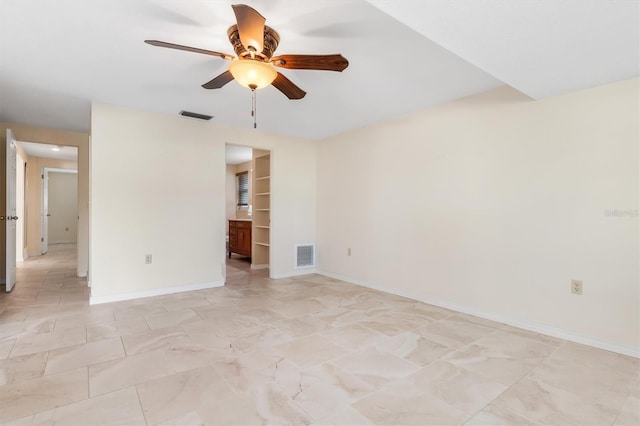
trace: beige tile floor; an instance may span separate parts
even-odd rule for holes
[[[75,246],[52,246],[49,255],[28,260],[18,268],[18,284],[11,294],[0,294],[0,423],[8,424],[231,425],[287,424],[342,425],[389,424],[544,425],[639,425],[640,397],[638,360],[521,330],[316,275],[270,281],[265,272],[249,273],[247,262],[233,257],[228,267],[227,287],[89,307],[86,281],[75,277]]]

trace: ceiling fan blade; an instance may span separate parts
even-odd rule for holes
[[[306,94],[306,92],[297,86],[281,73],[278,73],[277,77],[271,84],[278,89],[290,99],[302,99]]]
[[[240,39],[244,47],[248,50],[255,49],[256,52],[260,53],[263,51],[264,33],[265,18],[258,12],[254,9],[244,4],[238,4],[236,5],[232,5],[236,18]]]
[[[330,55],[281,55],[271,59],[271,63],[276,66],[284,68],[293,69],[320,70],[335,71],[341,72],[349,66],[349,61],[340,54],[334,54]]]
[[[214,78],[208,82],[202,85],[203,88],[208,89],[218,89],[222,87],[234,79],[234,78],[228,70]]]
[[[232,56],[224,53],[208,50],[187,46],[181,45],[155,40],[145,40],[145,43],[155,46],[169,48],[186,51],[219,57],[223,59],[229,60],[233,60],[235,58]]]

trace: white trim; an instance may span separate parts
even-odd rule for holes
[[[127,300],[164,295],[192,291],[220,287],[224,287],[224,281],[217,281],[213,282],[201,283],[169,287],[160,288],[128,293],[121,293],[112,295],[98,296],[91,296],[89,302],[90,305],[100,304]]]
[[[368,288],[392,294],[448,309],[512,326],[518,328],[586,345],[605,350],[636,358],[640,358],[640,348],[631,346],[627,346],[590,337],[544,324],[528,321],[517,320],[499,315],[491,314],[461,305],[444,301],[421,297],[411,294],[381,286],[375,285],[348,277],[324,271],[318,271],[318,274]]]
[[[78,173],[77,169],[56,168],[48,167],[43,167],[42,169],[43,171],[59,173],[69,173],[76,174]]]
[[[294,277],[301,276],[309,275],[318,273],[318,271],[314,268],[315,269],[310,269],[298,270],[289,272],[282,274],[277,274],[272,276],[271,278],[274,279],[278,279]]]

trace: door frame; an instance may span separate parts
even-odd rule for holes
[[[28,235],[27,232],[27,195],[27,189],[28,163],[18,150],[16,157],[17,158],[16,165],[16,206],[18,219],[16,230],[16,262],[23,262],[28,259],[27,242]],[[20,145],[19,140],[16,144]]]
[[[5,222],[5,278],[4,276],[5,291],[10,292],[15,284],[16,278],[16,230],[15,221],[19,219],[16,214],[16,179],[17,157],[17,141],[15,135],[10,128],[6,128],[5,165],[5,215],[0,218]]]
[[[253,161],[254,150],[268,151],[270,156],[270,171],[271,175],[270,182],[270,191],[273,191],[274,185],[274,157],[276,150],[274,147],[263,147],[251,145],[240,142],[226,142],[224,147],[231,146],[235,146],[249,148],[252,150],[252,157],[250,161]],[[262,265],[255,267],[251,265],[250,270],[269,269],[269,278],[274,278],[273,258],[274,251],[273,237],[274,233],[273,226],[273,200],[271,197],[270,204],[270,235],[269,258],[269,263],[266,265]],[[249,172],[249,178],[251,183],[250,200],[250,206],[253,207],[254,201],[253,166]],[[222,265],[223,277],[226,281],[227,248],[225,247],[224,254],[224,261]],[[226,201],[224,211],[225,222],[224,227],[225,231],[223,235],[227,235],[228,225],[228,221],[226,217]],[[254,232],[253,225],[253,215],[251,215],[252,225],[252,239],[251,246],[253,252],[253,236]],[[226,195],[227,186],[225,181],[225,193]],[[225,160],[225,167],[228,165]],[[228,245],[228,237],[226,243]]]
[[[49,179],[48,174],[52,172],[59,173],[79,174],[77,169],[71,169],[47,167],[43,167],[41,170],[41,179],[42,183],[41,188],[41,209],[40,213],[41,219],[41,254],[43,255],[47,253],[48,249],[48,180]]]

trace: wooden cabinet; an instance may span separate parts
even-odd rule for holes
[[[248,220],[229,220],[229,241],[228,254],[231,258],[231,252],[250,257],[252,256],[252,252],[251,248],[252,244],[252,222]]]

